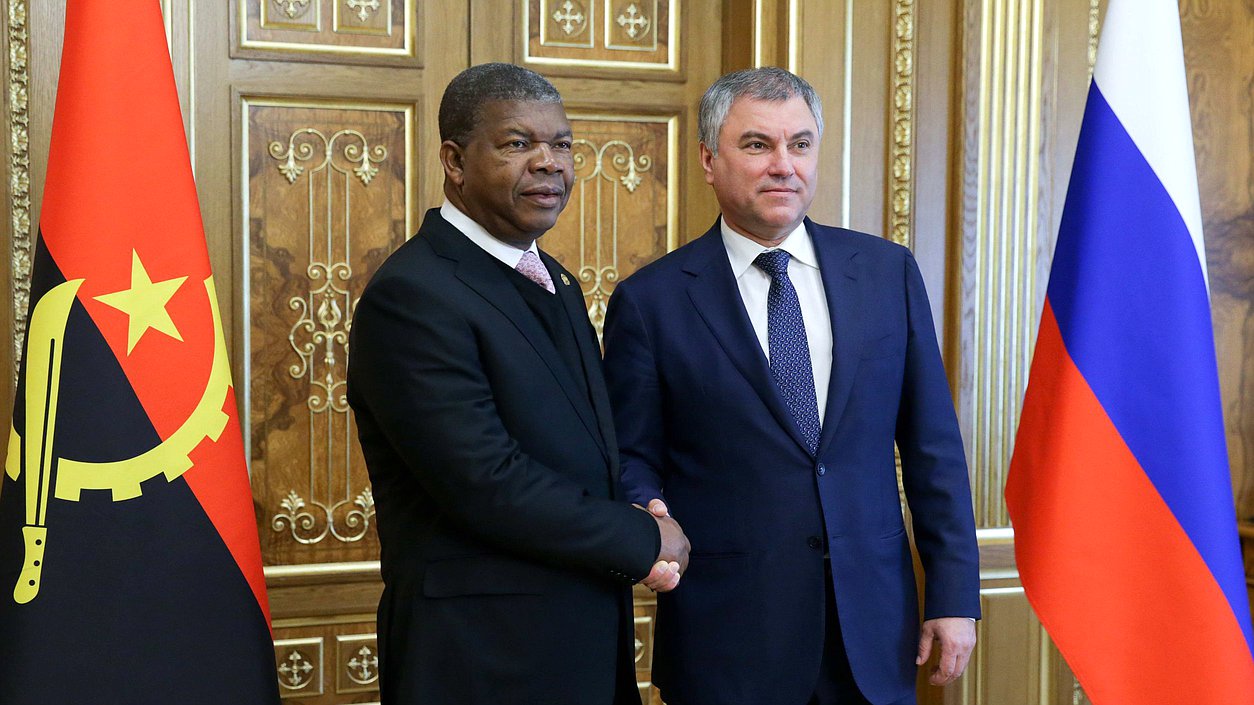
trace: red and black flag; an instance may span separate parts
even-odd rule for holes
[[[159,4],[151,0],[68,0],[66,7],[64,46],[39,231],[32,264],[31,303],[0,497],[0,701],[8,705],[90,703],[192,703],[241,705],[278,702],[269,617],[258,539],[226,346]]]

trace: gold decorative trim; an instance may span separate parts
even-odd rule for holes
[[[355,17],[364,25],[374,14],[378,14],[379,10],[383,9],[382,27],[360,26],[354,26],[345,22],[341,6],[338,2],[333,5],[333,15],[332,28],[335,33],[381,36],[392,36],[393,18],[391,0],[344,0],[343,8],[348,10],[348,16]]]
[[[648,155],[636,156],[634,147],[620,140],[611,140],[599,145],[580,138],[575,141],[575,167],[578,190],[580,260],[577,275],[582,284],[592,284],[591,288],[584,288],[584,295],[588,300],[588,314],[599,339],[602,334],[607,301],[611,292],[606,286],[618,280],[617,243],[618,186],[623,186],[630,195],[642,182],[641,173],[652,168],[653,158]],[[678,154],[677,116],[634,116],[572,113],[568,116],[573,121],[609,121],[665,124],[667,129],[666,246],[668,252],[678,247],[677,199],[678,171],[676,167]],[[601,257],[603,235],[598,221],[597,231],[591,236],[594,241],[589,248],[584,215],[585,186],[595,183],[598,193],[594,199],[595,207],[600,208],[600,190],[606,182],[614,188],[612,221],[614,230],[609,234],[611,253],[608,263]],[[605,169],[607,156],[613,171]],[[588,258],[590,248],[593,256]]]
[[[272,107],[314,109],[331,109],[349,111],[375,111],[404,113],[403,122],[405,126],[405,166],[404,191],[405,233],[414,233],[414,201],[417,185],[415,174],[415,106],[411,103],[391,103],[385,102],[369,103],[350,101],[272,98],[257,98],[242,96],[240,102],[241,139],[239,156],[241,192],[241,223],[243,271],[250,271],[250,255],[249,250],[251,239],[249,208],[250,199],[249,184],[250,145],[249,110],[255,107]],[[251,392],[247,391],[241,396],[242,418],[246,457],[251,457]],[[244,326],[243,348],[246,352],[243,357],[244,379],[251,379],[251,334],[249,326]],[[366,170],[356,176],[365,181],[367,173],[372,179],[373,175],[369,170],[369,159],[364,165],[360,154],[346,152],[347,158]],[[243,321],[251,320],[251,304],[249,287],[243,287]]]
[[[913,244],[912,206],[913,202],[913,170],[914,148],[913,137],[915,84],[914,79],[916,6],[914,0],[895,0],[893,7],[893,22],[894,32],[892,42],[893,65],[894,69],[891,88],[890,123],[892,130],[892,143],[889,159],[888,203],[889,239],[908,248]]]
[[[263,568],[264,575],[267,581],[302,578],[317,578],[321,579],[344,578],[378,578],[381,574],[379,561],[372,561],[320,563],[294,565],[270,565]]]
[[[672,0],[668,3],[667,62],[616,61],[601,59],[581,59],[535,56],[531,53],[530,16],[529,0],[518,0],[522,5],[521,31],[523,51],[523,63],[556,66],[601,68],[606,69],[621,69],[678,72],[679,42],[679,29],[681,18],[680,2]]]
[[[1098,42],[1100,31],[1100,20],[1101,0],[1090,0],[1089,4],[1088,27],[1089,36],[1088,45],[1088,71],[1090,78],[1093,74],[1097,57]]]
[[[321,7],[321,2],[314,2],[312,6],[312,14],[306,12],[310,9],[310,0],[260,0],[258,22],[261,29],[272,29],[317,32],[322,30]],[[247,0],[239,0],[242,9],[247,4]],[[271,16],[276,9],[280,14],[277,19]],[[309,19],[302,21],[297,19],[309,14]]]
[[[14,331],[13,335],[14,365],[12,373],[15,381],[21,364],[29,304],[32,251],[31,222],[29,128],[29,65],[28,0],[8,0],[9,95],[9,126],[10,148],[9,174],[11,233],[11,264]]]
[[[322,637],[279,639],[274,641],[278,682],[282,699],[322,694],[324,690],[323,666],[324,660],[324,641]]]
[[[591,1],[586,3],[582,0],[562,0],[555,10],[550,12],[549,0],[540,0],[540,46],[549,47],[595,48],[595,39],[593,30],[595,26],[595,13],[597,2]],[[565,36],[565,39],[554,39],[548,35],[548,18],[553,19]],[[572,41],[571,38],[586,34],[586,41]]]
[[[351,46],[311,42],[274,41],[250,38],[248,33],[249,25],[246,2],[241,0],[237,2],[238,10],[238,40],[241,49],[269,51],[302,54],[328,54],[342,56],[390,57],[416,58],[416,24],[417,13],[414,6],[415,0],[404,0],[404,9],[402,15],[403,47],[373,47]],[[388,32],[363,32],[359,30],[348,33],[392,36],[390,26]],[[285,29],[309,29],[308,24],[300,27],[285,27]],[[321,31],[321,19],[314,31]],[[266,29],[278,26],[267,24]]]
[[[853,101],[853,0],[845,0],[844,11],[844,36],[843,59],[841,159],[841,189],[840,193],[841,227],[851,228],[852,212],[852,161],[853,139],[852,131],[853,117],[852,109]]]
[[[341,694],[367,692],[378,690],[379,666],[379,654],[376,634],[336,635],[336,661],[337,665],[336,692]]]
[[[367,189],[389,153],[381,144],[371,147],[366,136],[357,130],[341,129],[328,136],[314,127],[295,129],[285,141],[271,141],[266,149],[289,185],[305,176],[308,208],[308,241],[307,290],[287,301],[290,309],[300,314],[289,330],[288,341],[298,360],[287,369],[290,377],[307,382],[310,435],[308,501],[293,488],[282,500],[270,523],[275,532],[289,531],[292,539],[303,545],[317,544],[329,537],[346,544],[361,541],[368,533],[376,509],[369,486],[353,497],[351,479],[351,444],[345,439],[342,458],[332,459],[332,439],[338,427],[349,428],[351,424],[342,369],[346,367],[351,320],[356,302],[347,287],[353,275],[350,259],[352,254],[351,212],[353,177]],[[320,469],[325,470],[327,494],[334,485],[332,474],[342,472],[346,482],[343,497],[320,496],[315,479]],[[343,182],[343,231],[339,234],[330,215],[333,185]],[[320,227],[317,223],[320,210],[313,207],[320,191],[326,201],[326,218]],[[326,454],[320,457],[313,444],[326,440]],[[342,233],[342,247],[335,242]]]
[[[637,157],[633,146],[621,140],[610,140],[599,145],[585,139],[576,139],[573,144],[574,167],[578,197],[580,258],[577,276],[584,285],[584,297],[590,300],[587,306],[589,319],[600,337],[603,331],[608,300],[610,293],[609,286],[618,280],[618,247],[619,185],[632,195],[644,179],[639,175],[652,169],[653,159],[645,153]],[[599,216],[591,239],[587,231],[585,214],[589,185],[594,187],[593,203],[599,215],[603,200],[603,190],[607,182],[612,190],[610,253],[607,261],[604,250],[604,239]]]
[[[277,618],[273,620],[273,627],[276,631],[282,629],[291,629],[320,626],[333,626],[353,624],[373,626],[377,618],[377,612],[364,613],[317,617]]]
[[[345,4],[348,9],[356,14],[359,20],[364,23],[369,19],[372,13],[377,13],[380,8],[380,4],[379,0],[346,0]],[[390,9],[391,5],[388,1],[386,13],[390,21]]]
[[[977,528],[1006,527],[1009,523],[1002,494],[1027,379],[1034,325],[1035,257],[1038,229],[1040,126],[1042,75],[1043,0],[992,0],[983,4],[980,29],[980,62],[977,130],[971,148],[976,150],[974,259],[972,352],[971,457]]]
[[[787,51],[788,61],[787,69],[791,72],[797,73],[799,64],[798,55],[799,46],[800,0],[788,0],[788,47]]]
[[[657,49],[657,33],[655,29],[655,20],[658,15],[658,0],[652,0],[650,12],[646,13],[643,8],[644,0],[632,0],[625,8],[621,8],[616,14],[613,10],[613,0],[605,0],[604,24],[605,28],[605,47],[610,50],[651,52]],[[612,41],[615,25],[633,42],[638,37],[651,37],[649,44],[625,44]]]

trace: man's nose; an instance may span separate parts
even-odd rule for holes
[[[562,165],[551,146],[545,143],[538,143],[532,162],[532,170],[547,173],[555,173],[562,171]]]
[[[789,177],[793,175],[795,171],[792,161],[792,156],[785,145],[771,151],[770,160],[768,166],[768,172],[771,176],[780,177]]]

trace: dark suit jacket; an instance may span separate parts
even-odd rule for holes
[[[925,617],[978,616],[978,558],[964,452],[920,273],[907,249],[875,237],[808,221],[832,319],[835,353],[818,457],[811,456],[777,388],[744,307],[718,227],[620,283],[610,303],[605,334],[607,376],[622,450],[624,483],[630,500],[643,503],[662,495],[692,543],[691,563],[676,592],[659,596],[653,678],[670,705],[805,703],[816,683],[822,651],[825,601],[824,550],[828,550],[845,647],[857,684],[872,703],[893,702],[913,690],[919,618],[911,555],[899,502],[893,441],[900,447],[904,483],[926,578]]]
[[[640,702],[634,679],[630,582],[647,574],[660,546],[654,519],[620,501],[614,435],[595,339],[575,281],[557,262],[542,254],[571,320],[587,374],[585,393],[551,341],[498,262],[431,210],[416,237],[397,250],[379,269],[357,304],[351,333],[348,390],[376,501],[385,588],[378,617],[383,702],[434,705]]]

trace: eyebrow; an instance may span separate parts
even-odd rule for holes
[[[522,137],[529,140],[534,139],[534,134],[515,127],[509,127],[505,133],[505,137]],[[549,139],[553,140],[573,137],[571,129],[566,129],[555,134]]]
[[[747,131],[741,135],[741,141],[748,139],[754,139],[766,141],[771,141],[773,137],[764,133],[756,131]],[[789,141],[805,138],[813,139],[814,135],[812,130],[807,129],[789,136]]]

